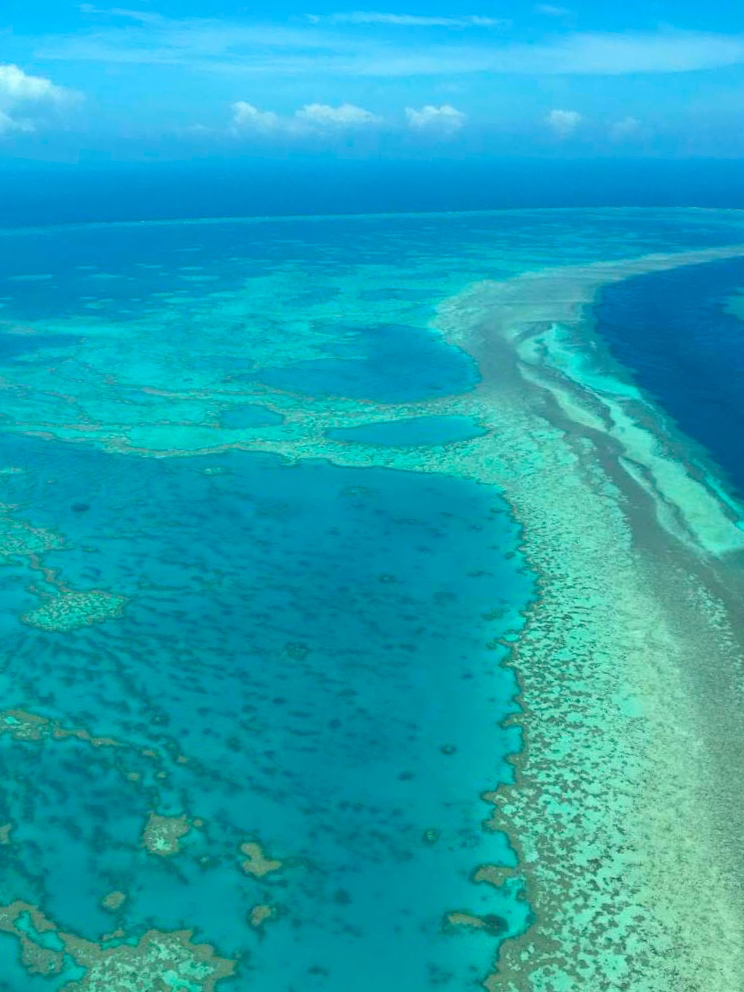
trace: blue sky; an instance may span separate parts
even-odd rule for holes
[[[288,153],[315,149],[359,156],[509,154],[733,157],[744,154],[744,23],[740,0],[625,0],[621,3],[586,0],[549,3],[419,0],[395,0],[378,7],[320,0],[215,0],[122,0],[122,6],[61,0],[5,0],[0,18],[0,155],[68,156],[97,154],[119,158]]]

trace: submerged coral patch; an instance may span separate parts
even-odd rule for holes
[[[147,851],[151,854],[162,857],[169,857],[180,852],[180,840],[191,831],[191,823],[186,816],[165,816],[151,812],[144,829],[142,842]]]
[[[258,904],[249,911],[248,918],[250,924],[253,928],[258,929],[262,928],[267,922],[277,916],[277,911],[276,907],[270,904]]]
[[[262,878],[283,868],[283,862],[268,856],[262,846],[258,842],[251,841],[242,843],[240,850],[245,857],[241,865],[244,872],[258,878]]]
[[[114,913],[118,912],[122,907],[126,901],[127,897],[125,893],[117,890],[115,890],[108,893],[101,901],[102,907],[108,911]]]
[[[24,615],[22,619],[28,625],[47,632],[66,632],[115,619],[121,616],[127,601],[125,597],[101,591],[96,590],[88,592],[68,592],[46,598],[42,605]]]
[[[236,961],[219,957],[211,945],[194,943],[194,932],[189,930],[165,932],[153,929],[138,937],[94,942],[57,928],[36,906],[19,901],[0,908],[0,931],[14,935],[21,943],[23,963],[30,974],[58,975],[72,968],[84,971],[83,976],[66,982],[59,992],[153,992],[157,989],[163,992],[214,992],[219,982],[235,974]]]
[[[20,555],[24,556],[41,554],[48,551],[61,548],[64,544],[63,539],[58,535],[46,529],[33,526],[23,521],[18,520],[11,516],[7,510],[0,505],[0,558]]]

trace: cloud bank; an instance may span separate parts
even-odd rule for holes
[[[572,12],[567,8],[550,4],[541,3],[536,6],[536,11],[547,16],[554,17],[562,17],[569,16]]]
[[[265,135],[280,134],[299,137],[322,133],[336,133],[373,127],[382,123],[382,119],[365,109],[349,103],[334,106],[316,103],[305,105],[290,115],[280,115],[271,111],[264,111],[244,101],[238,101],[232,105],[233,116],[232,129],[236,134],[256,133]]]
[[[363,12],[359,11],[326,15],[308,15],[308,19],[313,23],[319,23],[368,25],[372,24],[411,27],[440,27],[457,28],[480,27],[499,27],[508,25],[510,21],[491,17],[475,15],[440,16],[399,14],[378,12]]]
[[[548,125],[558,137],[564,139],[573,135],[582,123],[583,119],[581,114],[572,110],[554,109],[549,113],[546,121]]]
[[[413,130],[446,135],[451,135],[459,131],[465,123],[466,115],[449,104],[440,106],[427,105],[419,110],[412,108],[406,108],[406,117],[409,125]]]
[[[672,74],[744,65],[744,34],[670,30],[611,32],[551,32],[529,44],[484,31],[435,31],[439,28],[494,27],[500,23],[497,19],[475,15],[421,15],[365,11],[311,16],[310,23],[252,23],[205,17],[174,19],[152,13],[141,15],[123,8],[101,11],[91,5],[88,14],[121,23],[100,25],[71,34],[41,37],[34,42],[35,58],[83,63],[138,64],[187,67],[190,71],[295,77],[299,75],[377,77],[453,76],[486,73],[502,76]],[[401,28],[434,29],[424,46]],[[381,31],[355,30],[376,24]]]
[[[31,133],[47,121],[50,115],[79,98],[79,94],[54,84],[47,78],[28,74],[15,64],[0,64],[0,135],[14,133]]]
[[[265,110],[245,101],[237,101],[231,105],[232,114],[231,131],[235,136],[283,136],[297,139],[385,129],[394,131],[403,128],[421,134],[444,138],[454,135],[462,128],[466,120],[466,114],[448,104],[439,106],[427,105],[420,108],[406,107],[402,117],[385,118],[357,105],[346,103],[335,106],[317,103],[307,104],[289,114],[279,114],[273,111]]]
[[[631,116],[627,116],[612,125],[610,129],[610,137],[615,141],[620,141],[634,137],[638,134],[642,126],[640,120]]]

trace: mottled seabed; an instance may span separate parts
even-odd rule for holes
[[[600,294],[631,279],[744,257],[744,218],[735,212],[625,210],[105,226],[2,234],[0,591],[3,599],[0,832],[0,975],[6,989],[223,991],[473,988],[541,992],[738,992],[744,988],[744,867],[739,837],[744,777],[741,582],[744,542],[741,509],[711,457],[615,360],[591,316]]]

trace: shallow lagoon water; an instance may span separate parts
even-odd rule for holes
[[[473,387],[479,381],[473,363],[462,352],[455,352],[426,329],[413,326],[382,326],[346,331],[352,342],[333,349],[337,357],[296,363],[286,368],[264,370],[257,378],[260,382],[277,389],[291,392],[341,396],[356,399],[370,399],[383,403],[401,403],[431,398],[439,394],[461,393]]]
[[[376,988],[401,981],[409,989],[477,984],[504,935],[524,929],[530,914],[518,884],[502,891],[471,880],[480,865],[516,863],[507,838],[482,828],[488,809],[479,795],[513,776],[506,757],[520,748],[519,730],[500,727],[515,707],[515,679],[501,666],[506,650],[499,640],[519,627],[534,586],[517,553],[519,535],[497,490],[458,479],[373,468],[345,469],[317,460],[291,465],[274,456],[242,452],[175,460],[136,459],[64,441],[26,437],[4,437],[2,498],[13,518],[59,540],[38,563],[9,547],[1,580],[7,620],[3,692],[8,730],[1,740],[5,778],[18,784],[3,797],[0,821],[9,825],[4,903],[22,899],[43,911],[61,929],[95,940],[119,927],[128,935],[191,928],[239,966],[236,987],[263,990]],[[65,401],[68,417],[127,423],[147,438],[147,424],[172,434],[217,420],[225,435],[281,424],[282,414],[243,399],[205,407],[197,400],[160,398],[155,388],[187,388],[204,377],[228,390],[252,388],[258,363],[264,384],[300,393],[337,393],[361,400],[414,400],[467,390],[478,381],[471,361],[420,325],[350,327],[331,319],[309,328],[307,309],[324,306],[338,294],[317,286],[286,302],[275,340],[264,344],[268,307],[249,295],[239,301],[235,280],[197,360],[188,347],[189,309],[200,308],[200,291],[181,304],[182,326],[167,313],[197,266],[181,264],[195,232],[176,226],[177,248],[167,226],[148,233],[158,247],[142,254],[142,232],[134,232],[137,254],[118,243],[97,259],[113,270],[104,278],[81,261],[99,248],[96,231],[67,232],[44,298],[13,274],[6,280],[6,375],[38,379],[7,422],[40,415],[55,392],[42,384],[70,348],[78,361],[105,363],[107,374]],[[71,590],[111,590],[127,604],[110,622],[68,630],[38,629],[35,610]],[[142,847],[151,814],[188,827],[164,856]],[[464,418],[419,422],[417,444],[479,434]],[[114,743],[110,747],[75,738],[23,740],[21,730],[33,718]],[[282,866],[256,878],[241,868],[243,843],[256,843]],[[130,333],[155,312],[168,326],[141,347]],[[487,933],[445,922],[454,911],[490,919]],[[77,326],[80,337],[42,334],[45,320]],[[7,969],[13,989],[27,988],[28,970],[18,961]],[[102,903],[111,892],[126,896],[114,912]]]
[[[121,921],[175,929],[187,922],[223,948],[250,952],[251,988],[372,988],[403,973],[413,987],[425,987],[432,968],[463,984],[487,962],[490,942],[441,938],[443,916],[452,909],[501,913],[507,925],[520,926],[519,906],[474,887],[468,878],[478,864],[510,857],[503,837],[483,835],[480,790],[506,776],[503,757],[520,742],[498,724],[513,707],[512,677],[498,666],[503,650],[485,645],[521,621],[513,606],[529,596],[530,581],[507,554],[518,537],[497,495],[459,480],[305,463],[290,468],[275,457],[237,453],[210,460],[144,461],[135,474],[130,459],[30,440],[6,445],[5,454],[24,472],[8,477],[5,492],[21,514],[65,536],[67,547],[44,558],[66,586],[114,588],[130,601],[117,623],[58,635],[10,627],[3,681],[3,697],[15,706],[164,756],[155,770],[145,757],[126,754],[126,774],[116,774],[109,751],[63,742],[31,747],[4,740],[4,776],[19,781],[19,795],[5,798],[2,821],[11,821],[18,859],[5,884],[75,932],[98,934],[111,925],[99,902],[111,890],[128,894]],[[149,811],[205,821],[184,839],[182,852],[162,861],[139,848]],[[240,843],[254,837],[286,866],[263,883],[240,871]],[[245,919],[252,906],[268,903],[282,912],[260,941]],[[24,851],[41,857],[44,877],[24,879]],[[4,599],[19,583],[12,565],[2,577]],[[407,948],[403,961],[379,952],[399,941]]]
[[[127,954],[154,941],[168,957],[167,989],[287,991],[291,989],[476,988],[494,969],[499,948],[549,922],[533,826],[543,818],[549,834],[581,781],[562,742],[551,768],[567,772],[559,797],[524,768],[513,644],[548,671],[576,661],[561,639],[587,571],[568,515],[550,487],[575,472],[562,428],[501,411],[511,364],[490,354],[481,324],[490,310],[465,303],[449,335],[435,329],[438,306],[481,280],[507,280],[544,267],[726,246],[743,240],[739,218],[722,212],[529,212],[506,215],[102,226],[0,234],[4,398],[2,463],[3,718],[0,747],[7,786],[0,798],[0,853],[7,867],[0,909],[0,950],[11,992],[28,988],[43,957],[43,987],[90,992],[109,953],[124,988],[150,989]],[[516,781],[535,802],[508,837],[494,812],[496,789]],[[565,870],[580,888],[592,857],[585,844]],[[563,528],[557,550],[539,513],[542,500]],[[553,611],[542,649],[533,613],[545,604]],[[556,724],[548,686],[545,721],[532,726],[533,741]],[[510,976],[488,988],[532,988]],[[610,622],[599,658],[613,659]],[[519,402],[533,401],[529,378],[518,389]],[[469,334],[467,353],[455,346],[460,326]],[[592,520],[594,494],[578,492]],[[528,549],[545,571],[529,571]]]
[[[400,421],[383,422],[351,428],[342,428],[328,431],[327,436],[332,439],[377,445],[410,446],[447,444],[472,439],[483,435],[485,431],[471,418],[452,416],[448,417],[423,417]]]

